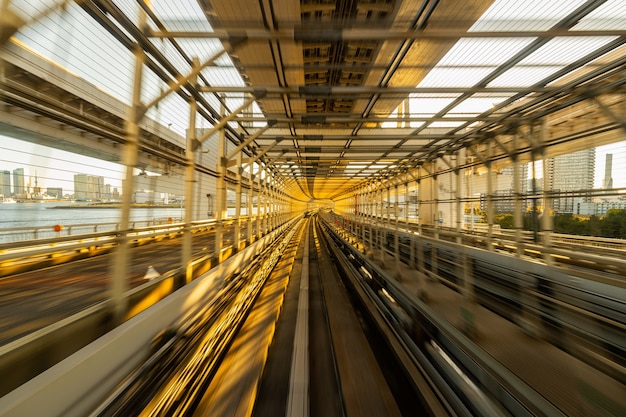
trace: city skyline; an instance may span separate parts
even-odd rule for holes
[[[104,184],[110,184],[111,189],[116,188],[121,191],[123,167],[119,164],[48,147],[0,135],[0,147],[2,154],[0,161],[0,171],[10,171],[12,176],[15,169],[24,168],[24,185],[28,185],[29,181],[34,185],[34,178],[37,178],[38,186],[43,190],[50,188],[62,188],[64,194],[74,194],[74,175],[83,174],[104,177]],[[10,187],[13,191],[13,182]]]
[[[123,167],[119,164],[48,147],[2,135],[0,135],[0,148],[3,152],[0,161],[0,171],[12,171],[18,168],[24,168],[25,184],[29,184],[30,178],[37,177],[38,185],[41,189],[52,188],[62,188],[64,193],[74,194],[74,174],[83,174],[104,177],[104,183],[121,191],[123,174]],[[614,188],[626,188],[626,170],[620,168],[626,165],[626,140],[616,143],[595,148],[595,165],[593,187],[598,189],[603,188],[605,177],[605,159],[607,154],[612,154],[612,184]],[[541,169],[536,177],[542,177]]]

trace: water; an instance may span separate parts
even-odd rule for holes
[[[32,233],[20,233],[21,238],[13,233],[3,233],[4,229],[21,228],[44,228],[44,232],[49,227],[49,233],[39,233],[37,237],[50,237],[44,235],[51,234],[53,226],[58,224],[63,225],[66,233],[68,225],[115,223],[120,222],[121,212],[120,207],[106,208],[84,208],[56,209],[52,207],[67,206],[76,203],[60,202],[48,202],[44,203],[28,203],[0,204],[0,242],[33,239]],[[160,220],[164,221],[171,217],[177,221],[182,218],[184,209],[177,207],[162,207],[157,208],[131,208],[131,222]],[[136,226],[146,226],[145,223]],[[15,235],[9,238],[8,234]],[[111,226],[108,230],[115,229]]]

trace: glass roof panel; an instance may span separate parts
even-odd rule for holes
[[[471,87],[490,74],[496,67],[470,68],[461,67],[455,68],[438,68],[437,66],[431,70],[418,86],[421,87]]]
[[[434,128],[451,128],[458,127],[464,124],[466,122],[446,121],[435,121],[428,125]]]
[[[626,30],[626,7],[623,0],[609,0],[580,20],[578,24],[571,29],[573,30]]]
[[[562,68],[561,66],[547,66],[525,67],[517,66],[507,71],[492,81],[489,85],[489,87],[528,87],[537,84],[542,80],[554,73]]]
[[[414,94],[410,96],[409,102],[410,114],[414,116],[433,116],[454,101],[459,95],[457,94]]]
[[[184,27],[179,25],[192,25],[196,23],[201,22],[204,28],[208,23],[197,1],[195,0],[152,0],[150,4],[151,9],[155,12],[157,16],[162,16],[168,20],[163,22],[169,24],[165,25],[170,29],[175,28],[180,28],[175,30],[191,30],[191,26]]]
[[[520,66],[529,65],[561,65],[565,66],[583,57],[613,40],[616,37],[556,37],[547,43],[536,51],[525,58],[519,64]]]
[[[447,113],[447,116],[466,115],[470,114],[477,115],[491,109],[501,102],[512,96],[512,94],[508,95],[492,95],[486,96],[483,94],[479,95],[475,95],[465,100],[456,106]]]
[[[558,22],[574,10],[584,4],[586,0],[527,0],[523,1],[515,0],[496,0],[492,5],[470,29],[470,31],[527,31],[548,30]]]
[[[533,53],[524,59],[518,64],[498,77],[489,84],[490,87],[525,87],[537,84],[557,71],[583,57],[613,40],[615,37],[578,37],[574,38],[562,37],[558,37],[550,41]]]
[[[534,38],[467,38],[459,40],[439,62],[436,67],[452,66],[475,67],[492,67],[500,65],[505,62],[534,40]]]

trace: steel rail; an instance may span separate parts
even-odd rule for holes
[[[481,389],[488,391],[492,399],[497,399],[500,406],[508,405],[507,410],[517,416],[565,416],[562,412],[511,372],[484,352],[452,325],[443,319],[424,303],[401,286],[395,279],[391,279],[382,269],[367,259],[342,237],[338,231],[325,219],[325,228],[344,255],[351,254],[352,262],[365,269],[375,284],[386,290],[397,305],[410,316],[417,326],[421,326],[429,339],[446,348],[456,361],[466,365],[473,363],[468,369],[476,380],[490,382],[481,385]],[[429,345],[419,348],[413,339],[402,326],[402,318],[396,315],[396,330],[414,357],[415,362],[420,360],[420,355]],[[470,410],[478,415],[500,415],[489,401],[466,401],[462,403]],[[445,383],[456,385],[454,392],[464,392],[465,397],[480,398],[472,395],[462,381],[452,379],[448,376]],[[430,361],[422,365],[426,369],[433,370],[432,366],[435,362],[433,357],[421,358]],[[363,277],[359,283],[364,287],[368,287],[367,278]],[[382,303],[389,306],[389,314],[397,315],[387,302]],[[431,375],[432,380],[438,380],[437,375]],[[440,367],[436,372],[442,372]]]

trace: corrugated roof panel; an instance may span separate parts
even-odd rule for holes
[[[531,54],[527,57],[520,61],[519,66],[530,65],[567,65],[579,59],[610,42],[617,37],[608,37],[556,37]]]
[[[522,88],[534,85],[562,68],[561,66],[543,66],[525,67],[517,66],[507,71],[489,83],[489,87],[518,87]]]
[[[464,124],[464,122],[448,121],[435,121],[430,124],[431,127],[436,128],[451,128],[458,127]]]
[[[475,85],[495,70],[495,67],[471,68],[460,67],[456,68],[444,67],[446,68],[440,68],[436,67],[428,73],[428,75],[420,82],[419,87],[471,87]]]
[[[388,128],[378,128],[364,129],[360,130],[360,134],[370,136],[376,136],[383,140],[387,137],[394,137],[399,135],[406,136],[410,135],[414,129],[407,127],[400,127],[402,128],[394,127]]]
[[[245,85],[240,75],[236,69],[232,67],[218,67],[212,66],[204,69],[202,73],[206,78],[212,85],[223,86],[243,86]]]
[[[579,23],[572,28],[572,30],[626,30],[626,5],[624,0],[609,0],[581,19]]]
[[[410,96],[409,104],[410,108],[410,114],[416,116],[432,116],[436,114],[441,110],[452,103],[460,95],[456,94],[445,94],[414,94]]]
[[[431,141],[427,139],[419,139],[415,138],[417,139],[410,139],[405,142],[405,145],[414,147],[419,146],[424,146],[426,145]]]
[[[577,8],[584,4],[586,0],[553,0],[549,1],[541,0],[527,0],[523,1],[515,0],[496,0],[493,4],[471,28],[470,31],[516,31],[547,30],[554,26],[560,20]]]
[[[489,110],[501,102],[512,96],[513,95],[492,95],[486,96],[483,94],[475,94],[450,110],[446,116],[455,116],[469,114],[477,115]]]
[[[448,66],[473,67],[491,67],[503,64],[533,41],[535,38],[466,38],[459,40],[439,62],[437,68]]]

